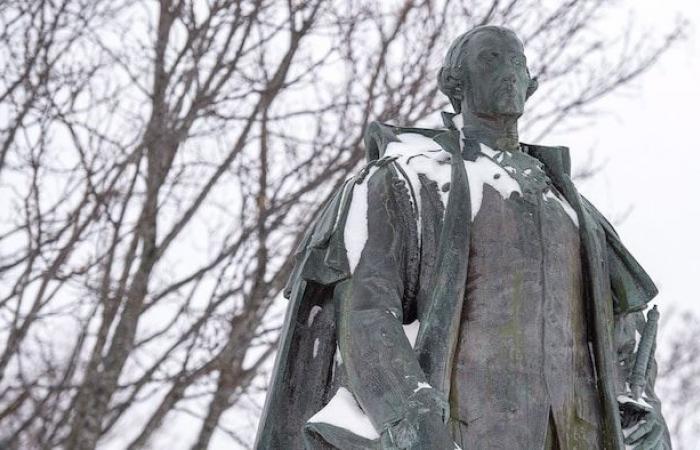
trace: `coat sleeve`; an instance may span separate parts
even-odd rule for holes
[[[642,312],[631,312],[627,313],[616,314],[615,321],[615,343],[617,355],[617,390],[619,395],[625,396],[629,394],[628,381],[635,364],[638,342],[646,324],[646,320]],[[661,439],[661,449],[671,449],[670,435],[661,410],[661,402],[655,392],[655,383],[657,375],[657,366],[656,359],[652,358],[647,369],[645,386],[642,398],[651,406],[663,429],[663,435]]]
[[[614,309],[616,313],[623,313],[643,310],[650,301],[658,294],[658,290],[651,278],[623,244],[614,228],[600,212],[586,199],[582,197],[584,206],[596,221],[604,229],[606,240],[606,252],[612,292]]]
[[[340,353],[347,373],[349,386],[359,404],[383,437],[400,428],[411,435],[411,423],[419,422],[408,417],[413,414],[426,414],[441,418],[446,403],[437,391],[429,386],[409,340],[403,329],[404,313],[412,308],[405,303],[412,301],[408,292],[407,270],[413,257],[408,250],[414,236],[410,233],[413,217],[407,221],[406,206],[410,207],[404,182],[390,166],[384,166],[371,173],[363,182],[355,186],[345,226],[344,237],[352,276],[335,287],[338,307],[338,338]]]

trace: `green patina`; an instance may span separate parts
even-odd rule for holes
[[[480,142],[498,150],[514,152],[523,150],[541,162],[551,181],[577,214],[581,241],[580,252],[586,303],[586,326],[593,358],[589,361],[598,376],[599,418],[604,427],[600,448],[621,450],[625,447],[617,395],[623,371],[616,366],[623,351],[620,345],[635,329],[624,324],[645,320],[641,312],[657,290],[642,268],[623,246],[611,225],[577,191],[570,178],[569,149],[519,143],[517,125],[527,98],[535,92],[538,83],[528,72],[522,44],[513,32],[502,27],[482,26],[462,35],[452,44],[438,77],[438,84],[462,118],[465,140],[460,143],[460,130],[406,130],[432,139],[452,156],[449,195],[444,211],[420,219],[443,221],[440,231],[422,227],[421,247],[406,218],[429,213],[425,201],[421,211],[413,211],[399,184],[408,183],[412,193],[421,189],[385,166],[378,166],[374,176],[368,176],[367,241],[357,266],[351,269],[346,256],[344,239],[348,206],[340,192],[328,203],[300,245],[286,294],[291,299],[272,380],[255,447],[259,450],[417,448],[453,449],[453,439],[468,439],[469,429],[462,427],[455,435],[445,421],[450,407],[454,412],[462,406],[450,393],[461,380],[452,379],[455,349],[470,342],[458,342],[469,260],[471,206],[467,175],[462,159],[476,159]],[[342,382],[350,390],[381,437],[371,440],[331,424],[306,422],[326,404]],[[506,357],[526,361],[532,351],[524,343],[519,320],[528,304],[523,294],[524,273],[513,272],[511,319],[495,332],[513,343]],[[655,409],[645,415],[650,431],[637,442],[650,448],[670,449],[670,442],[653,388],[655,375],[649,370],[645,380],[645,396]],[[370,160],[377,160],[404,129],[375,123],[369,127],[365,140]],[[421,321],[415,349],[410,347],[403,334],[402,321],[386,311],[401,311]],[[555,430],[559,441],[581,449],[587,441],[576,431]],[[487,437],[490,447],[512,441],[508,420],[498,424],[502,432]],[[575,404],[566,412],[570,423],[578,420]],[[339,347],[344,365],[334,364],[335,348]],[[313,321],[308,318],[315,306],[323,308]],[[501,393],[495,388],[487,393],[497,402]],[[430,383],[430,387],[417,389],[417,383]],[[529,386],[521,386],[524,396]],[[609,334],[615,326],[615,339]]]

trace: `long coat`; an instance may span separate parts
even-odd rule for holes
[[[475,160],[479,145],[467,137],[460,146],[460,134],[446,119],[447,129],[435,130],[394,127],[373,122],[365,137],[369,163],[356,177],[349,179],[332,199],[323,207],[298,248],[295,266],[285,293],[290,300],[266,403],[258,430],[256,449],[302,449],[309,436],[307,420],[327,404],[338,388],[336,355],[369,346],[418,318],[420,326],[413,349],[399,338],[390,346],[398,355],[391,358],[365,351],[361,367],[346,367],[347,381],[365,409],[377,430],[396,419],[396,411],[406,411],[406,399],[422,379],[449,399],[450,381],[466,281],[469,249],[470,185],[463,160]],[[576,212],[580,232],[582,267],[588,313],[588,329],[601,404],[604,445],[606,449],[624,449],[617,398],[618,360],[615,323],[642,310],[658,291],[652,281],[620,241],[614,229],[596,209],[578,193],[571,180],[569,148],[522,144],[522,149],[542,162],[547,175]],[[409,172],[404,159],[384,151],[408,133],[430,139],[452,158],[439,162],[449,167],[449,193],[428,176]],[[375,263],[361,272],[357,268],[358,248],[346,248],[347,223],[354,197],[359,191],[368,196],[368,221],[385,221],[384,231],[370,231],[363,252],[388,253],[384,263]],[[368,330],[356,341],[337,335],[339,322],[353,320],[344,312],[352,297],[360,295],[368,305],[362,326]],[[342,448],[376,448],[382,444],[341,432]],[[392,378],[393,386],[382,386],[382,370],[408,374]]]

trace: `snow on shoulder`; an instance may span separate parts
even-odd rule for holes
[[[551,190],[547,190],[543,195],[544,201],[550,200],[554,200],[559,203],[563,210],[577,228],[579,227],[578,217],[575,211],[566,200],[557,193],[556,193]]]
[[[499,193],[503,199],[509,198],[514,192],[522,196],[521,187],[512,174],[494,160],[490,156],[494,151],[484,144],[480,144],[481,154],[477,156],[474,161],[465,161],[470,191],[471,209],[471,219],[474,220],[482,205],[484,184],[487,184]]]
[[[397,135],[399,142],[392,142],[387,146],[385,155],[396,157],[396,161],[401,167],[408,178],[416,198],[417,210],[421,212],[420,180],[419,175],[424,175],[429,179],[438,183],[440,189],[451,181],[450,155],[436,142],[430,138],[417,133],[403,133]],[[439,189],[442,203],[447,204],[447,190]]]
[[[344,238],[351,274],[355,271],[368,238],[368,186],[370,178],[377,171],[377,167],[373,166],[369,170],[365,178],[360,184],[354,183],[352,187],[352,199],[348,211],[344,232]],[[419,154],[440,152],[449,157],[447,153],[443,151],[439,145],[431,139],[416,133],[398,134],[400,141],[389,143],[384,156],[394,157],[404,168],[408,167],[408,160]],[[420,183],[417,173],[411,170],[404,170],[415,193],[416,209],[420,212],[420,189],[416,189]],[[449,171],[445,180],[449,182]],[[415,201],[412,196],[411,202]]]
[[[415,202],[416,211],[421,211],[421,175],[437,183],[439,196],[443,206],[447,207],[451,178],[451,155],[432,139],[417,133],[398,133],[397,140],[388,144],[384,156],[394,158],[412,188],[411,202]],[[498,152],[481,143],[479,153],[474,161],[464,160],[470,191],[471,217],[473,221],[480,209],[482,203],[484,186],[488,185],[501,195],[503,199],[507,199],[514,193],[522,195],[521,187],[513,174],[514,168],[504,167],[499,163]],[[344,235],[351,271],[355,269],[367,240],[368,180],[377,169],[373,166],[362,183],[355,184]],[[567,202],[555,194],[546,194],[544,199],[557,201],[577,227],[578,225],[576,214]],[[421,218],[419,213],[419,232]]]
[[[427,137],[417,133],[403,133],[397,135],[399,142],[392,142],[387,146],[385,156],[392,156],[397,158],[396,162],[402,167],[412,186],[416,199],[416,207],[419,212],[421,210],[420,183],[419,174],[422,173],[427,175],[437,168],[433,167],[436,157],[449,158],[449,154],[442,149],[438,143]],[[448,170],[445,182],[449,182],[450,175]],[[429,178],[434,179],[430,175]]]
[[[449,184],[451,180],[451,155],[436,142],[428,137],[415,133],[404,133],[397,136],[400,142],[393,142],[388,145],[385,155],[398,157],[397,161],[404,169],[416,193],[420,211],[420,181],[419,176],[423,175],[437,183],[441,201],[446,206],[449,193]],[[472,221],[481,207],[484,185],[487,184],[496,190],[505,200],[514,192],[522,194],[521,188],[512,175],[490,157],[496,152],[482,144],[481,153],[474,161],[464,161],[468,177],[472,212],[471,216]]]
[[[367,215],[368,207],[368,188],[369,180],[376,170],[376,167],[371,167],[365,179],[360,183],[353,183],[352,187],[353,191],[344,230],[344,238],[350,270],[353,274],[359,261],[368,238],[368,219]]]

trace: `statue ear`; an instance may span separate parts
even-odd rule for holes
[[[452,75],[452,71],[451,68],[442,67],[439,72],[438,77],[438,84],[439,88],[449,99],[456,113],[459,113],[461,108],[461,102],[464,96],[464,93],[462,87],[458,78]]]
[[[527,99],[537,90],[538,86],[538,81],[537,77],[533,77],[535,78],[531,78],[529,85],[526,92],[526,99]]]

